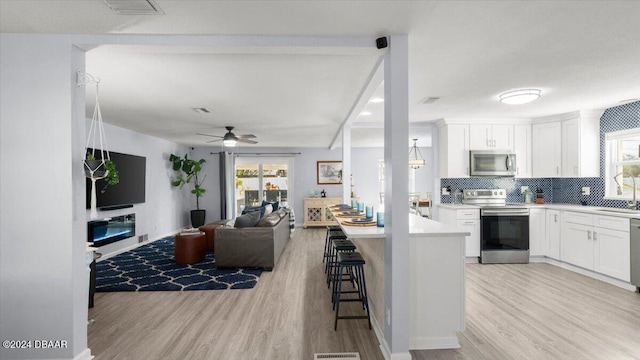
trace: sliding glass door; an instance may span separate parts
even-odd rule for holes
[[[262,205],[262,201],[274,202],[278,201],[283,206],[287,207],[289,199],[292,198],[293,170],[293,163],[292,158],[237,157],[235,166],[236,204],[236,212],[240,214],[244,208]]]

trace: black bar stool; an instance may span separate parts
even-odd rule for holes
[[[344,252],[352,252],[356,250],[356,246],[351,240],[345,239],[332,239],[330,242],[330,251],[329,255],[327,259],[326,269],[327,277],[327,284],[329,288],[331,285],[331,281],[334,281],[336,275],[334,270],[337,268],[337,254]]]
[[[344,233],[339,226],[327,226],[327,230],[325,239],[325,243],[323,257],[323,264],[328,257],[330,249],[331,241],[333,239],[347,239],[347,237]],[[326,273],[326,266],[325,271]]]
[[[337,330],[338,319],[368,319],[369,329],[372,328],[370,319],[370,315],[364,270],[365,260],[359,252],[339,252],[337,255],[337,272],[332,294],[336,313],[334,325],[334,330]],[[339,316],[340,302],[352,302],[354,301],[361,301],[363,307],[366,311],[366,315],[352,316]],[[342,291],[342,285],[343,275],[345,270],[351,274],[352,285],[354,278],[357,289],[349,291]],[[346,294],[351,293],[358,294],[358,298],[342,298],[342,294]]]

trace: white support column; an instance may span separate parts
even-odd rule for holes
[[[390,348],[392,359],[411,359],[409,352],[410,321],[409,314],[409,237],[408,174],[408,75],[408,35],[394,35],[389,37],[389,49],[384,61],[385,111],[384,128],[385,190],[385,302],[386,306],[384,324],[385,338]]]
[[[350,204],[351,194],[351,125],[344,125],[342,131],[342,150],[343,174],[342,178],[343,204]]]

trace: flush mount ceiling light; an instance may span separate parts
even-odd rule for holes
[[[384,99],[379,97],[375,97],[377,98],[373,98],[369,101],[372,103],[380,103],[384,102]]]
[[[200,108],[192,108],[192,110],[196,112],[201,114],[210,113],[210,110],[206,108],[202,107]]]
[[[531,102],[539,98],[541,94],[541,90],[537,89],[522,89],[518,90],[510,91],[500,94],[499,98],[502,103],[514,105],[523,104]]]
[[[372,115],[372,113],[368,111],[363,111],[359,114],[362,116],[368,116]]]
[[[417,139],[412,139],[414,143],[409,153],[409,167],[413,169],[417,169],[425,165],[425,161],[417,147]]]

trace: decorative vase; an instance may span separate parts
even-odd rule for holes
[[[199,210],[191,210],[190,216],[191,218],[191,223],[193,228],[197,228],[203,225],[204,225],[205,221],[206,210],[201,209]]]

